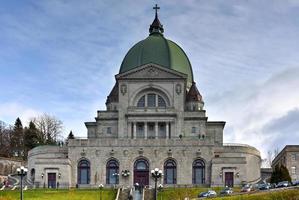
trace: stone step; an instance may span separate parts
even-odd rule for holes
[[[154,200],[154,189],[152,189],[146,188],[145,191],[144,200]]]

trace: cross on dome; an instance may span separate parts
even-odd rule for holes
[[[156,6],[152,8],[156,11],[155,12],[156,17],[157,17],[157,13],[160,8],[160,6],[159,8],[157,4],[154,5]]]
[[[153,33],[158,33],[162,35],[163,35],[164,29],[163,30],[163,26],[160,22],[158,18],[158,11],[160,8],[156,3],[154,8],[153,6],[153,8],[155,11],[155,18],[151,25],[150,26],[150,30],[149,28],[150,35],[155,34]]]

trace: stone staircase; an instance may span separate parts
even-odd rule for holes
[[[130,200],[130,196],[129,198],[130,194],[130,188],[122,188],[120,192],[118,200]]]

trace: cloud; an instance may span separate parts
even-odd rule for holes
[[[262,131],[265,136],[269,137],[269,139],[266,144],[267,148],[274,150],[273,147],[278,147],[276,148],[281,149],[286,145],[298,144],[299,138],[299,109],[297,108],[288,112],[284,115],[278,118],[274,119],[269,122],[264,126]]]
[[[225,132],[225,140],[228,142],[232,140],[234,142],[246,143],[254,146],[261,150],[264,157],[268,149],[272,149],[274,147],[281,147],[291,141],[283,139],[285,135],[284,131],[286,131],[295,138],[299,137],[299,132],[294,128],[294,120],[299,120],[297,113],[299,108],[299,94],[298,90],[299,80],[299,68],[290,68],[274,75],[266,81],[258,84],[244,85],[231,91],[219,94],[212,97],[207,101],[208,113],[210,120],[221,119],[226,120],[228,129]],[[274,127],[278,128],[274,135],[273,131]]]
[[[10,102],[8,103],[0,104],[0,120],[12,125],[13,125],[17,117],[19,117],[21,120],[23,124],[23,126],[27,126],[28,123],[31,118],[37,116],[41,114],[41,112],[32,108],[27,107],[16,102]]]
[[[12,122],[21,114],[26,118],[37,113],[49,113],[64,121],[66,131],[71,130],[81,136],[86,136],[84,122],[93,120],[97,109],[105,109],[105,100],[114,84],[114,75],[118,73],[121,62],[126,53],[135,43],[147,37],[149,25],[153,21],[154,13],[152,9],[153,1],[148,0],[138,1],[99,1],[95,0],[85,1],[26,1],[26,3],[11,0],[3,2],[0,8],[0,117],[5,121]],[[298,79],[299,25],[298,21],[299,5],[297,0],[275,1],[277,0],[262,1],[258,0],[244,1],[233,0],[229,1],[220,0],[210,1],[189,0],[185,1],[157,1],[161,8],[159,12],[160,19],[165,29],[165,37],[177,42],[186,52],[192,64],[196,82],[205,100],[207,112],[211,120],[224,120],[228,122],[225,131],[225,141],[248,143],[257,147],[264,153],[269,147],[263,144],[268,140],[273,141],[273,145],[280,145],[278,139],[271,138],[269,124],[276,123],[275,119],[281,119],[298,108]],[[277,138],[281,134],[277,132]]]

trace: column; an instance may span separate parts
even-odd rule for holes
[[[136,139],[136,122],[133,122],[133,138]]]
[[[147,122],[144,122],[144,138],[147,139]]]
[[[155,139],[159,138],[158,137],[158,122],[155,122]]]
[[[169,139],[170,138],[169,135],[169,122],[166,122],[166,138]]]

